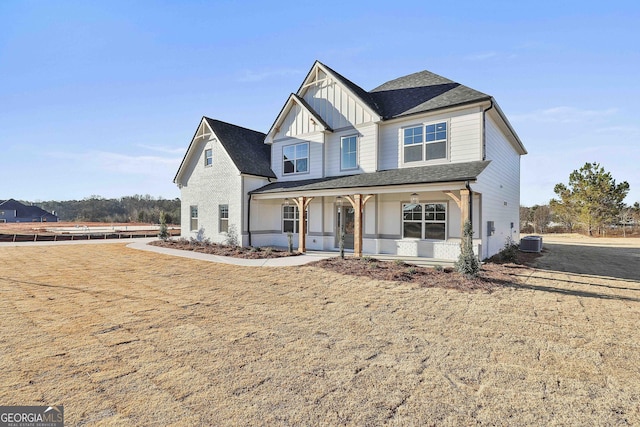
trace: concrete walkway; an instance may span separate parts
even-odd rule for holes
[[[339,256],[339,252],[321,251],[308,251],[305,255],[264,259],[246,259],[214,255],[185,250],[172,249],[149,245],[149,243],[158,239],[154,237],[152,238],[114,239],[105,239],[62,241],[11,242],[0,242],[0,246],[46,246],[92,244],[120,244],[128,242],[127,247],[134,249],[148,251],[168,255],[205,261],[222,263],[234,265],[256,267],[274,267],[297,266],[324,259]],[[364,254],[380,260],[389,261],[401,260],[409,264],[426,267],[433,267],[439,265],[445,267],[452,266],[454,261],[414,257],[407,257],[383,254]],[[348,251],[345,255],[350,258],[353,254]]]
[[[138,241],[128,244],[127,247],[135,249],[148,251],[163,254],[205,261],[251,267],[274,267],[297,266],[306,264],[337,255],[325,254],[307,254],[296,256],[262,259],[247,259],[214,255],[185,250],[166,248],[150,245],[147,243],[158,239],[139,239]]]

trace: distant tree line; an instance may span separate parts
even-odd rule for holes
[[[180,224],[180,199],[171,199],[155,198],[149,195],[135,195],[112,199],[107,199],[97,195],[93,195],[82,200],[54,201],[38,202],[34,204],[47,211],[56,213],[60,221],[77,221],[119,223],[135,222],[152,223],[160,223],[160,215],[164,212],[166,223],[171,224]],[[30,204],[28,201],[23,203]]]
[[[596,162],[586,164],[581,168],[570,173],[568,184],[559,183],[554,188],[557,198],[551,200],[548,205],[535,205],[531,207],[520,206],[520,230],[525,233],[566,232],[581,231],[589,235],[604,235],[619,234],[625,236],[629,233],[634,234],[640,233],[640,203],[636,202],[632,205],[625,205],[623,201],[628,193],[630,185],[625,181],[617,183],[607,171]]]

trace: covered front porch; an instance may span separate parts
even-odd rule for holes
[[[287,246],[289,237],[293,240],[294,247],[303,253],[308,250],[323,251],[337,251],[340,246],[340,237],[342,233],[345,250],[356,256],[380,254],[407,257],[417,257],[446,260],[455,260],[459,254],[463,223],[471,218],[475,231],[479,229],[479,215],[473,216],[472,211],[480,212],[481,194],[473,193],[470,179],[441,182],[415,182],[415,170],[402,171],[390,171],[368,174],[303,181],[275,182],[255,191],[250,194],[251,212],[249,227],[250,244],[257,246]],[[477,254],[481,253],[481,239],[474,238],[474,249]],[[372,174],[381,185],[352,185],[372,182]],[[413,182],[390,182],[388,178],[399,176],[404,179],[396,180]]]

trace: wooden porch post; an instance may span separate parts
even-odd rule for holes
[[[362,257],[363,235],[363,210],[366,203],[373,195],[364,196],[361,194],[356,194],[352,197],[346,195],[345,197],[351,204],[354,209],[354,257]]]
[[[461,236],[463,235],[464,225],[467,220],[470,220],[469,203],[470,192],[466,189],[462,189],[460,192],[460,198],[461,220]]]
[[[301,196],[293,199],[296,204],[298,208],[299,214],[299,240],[298,251],[302,253],[306,253],[306,225],[307,219],[306,210],[313,197]]]
[[[466,221],[470,219],[469,204],[469,200],[470,194],[469,190],[465,189],[461,189],[459,199],[456,194],[450,191],[443,192],[453,200],[459,208],[461,212],[461,238],[464,234],[464,225]]]

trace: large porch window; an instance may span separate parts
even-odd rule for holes
[[[446,225],[447,207],[446,203],[406,203],[402,205],[402,218],[403,238],[429,239],[432,240],[446,240]]]
[[[282,228],[284,233],[299,233],[299,210],[297,206],[293,205],[283,205],[283,224]],[[306,220],[305,224],[308,224],[308,209],[307,211]]]

